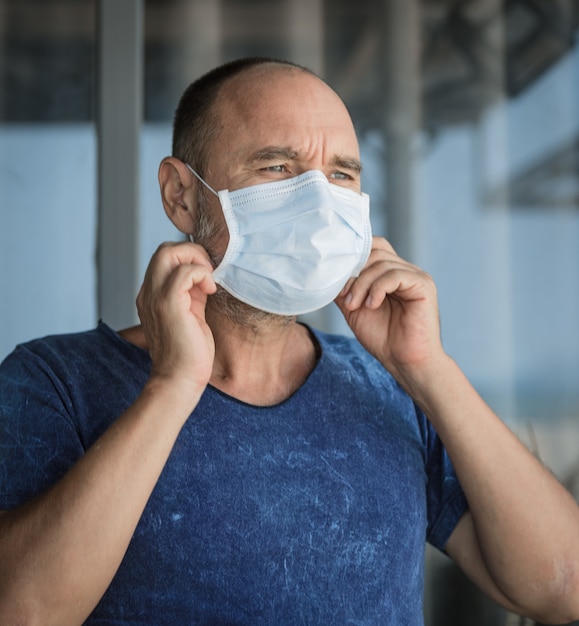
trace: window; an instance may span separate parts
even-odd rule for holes
[[[95,0],[0,0],[0,188],[2,192],[0,215],[0,356],[5,356],[17,342],[42,334],[78,330],[94,324],[96,314],[94,261],[96,210],[96,138],[93,112],[96,21]]]

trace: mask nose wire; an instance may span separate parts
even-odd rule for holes
[[[185,164],[188,168],[202,184],[208,188],[215,196],[218,196],[219,194],[188,164],[186,162]]]

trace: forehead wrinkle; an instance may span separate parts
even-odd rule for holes
[[[227,152],[231,155],[238,136],[247,137],[247,141],[238,144],[238,150],[234,150],[245,164],[278,159],[304,162],[315,161],[330,166],[345,168],[357,175],[361,170],[357,141],[350,117],[338,95],[318,78],[292,69],[281,68],[274,66],[262,68],[232,78],[223,86],[216,104],[220,141],[227,144]],[[305,111],[296,120],[294,101],[299,98],[300,103],[306,103]],[[265,99],[263,92],[264,78],[271,83],[272,88]]]
[[[261,148],[251,153],[247,159],[248,163],[262,162],[266,162],[279,159],[284,160],[300,160],[303,155],[298,151],[288,146],[273,146],[275,145]],[[349,170],[355,173],[360,174],[363,168],[362,164],[358,158],[341,155],[334,155],[330,161],[330,165],[340,168]]]

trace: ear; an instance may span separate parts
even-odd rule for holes
[[[162,201],[166,214],[177,229],[186,234],[192,233],[197,209],[197,181],[183,162],[174,157],[166,157],[160,164],[158,176]]]

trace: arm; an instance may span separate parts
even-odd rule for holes
[[[136,401],[101,437],[57,484],[22,507],[0,514],[0,624],[78,624],[83,622],[102,596],[119,566],[137,524],[182,426],[197,403],[210,376],[214,352],[213,339],[204,319],[205,297],[215,289],[209,262],[201,248],[189,244],[162,247],[153,259],[138,299],[139,310],[149,345],[153,366],[150,379]]]
[[[440,378],[431,378],[440,386],[424,403],[436,429],[448,450],[469,503],[470,511],[461,521],[451,536],[446,548],[448,553],[467,574],[491,597],[510,610],[549,623],[566,623],[578,617],[579,585],[579,510],[572,497],[494,414],[477,394],[454,363],[450,361],[448,367],[440,370]]]
[[[471,509],[459,523],[448,543],[447,551],[483,590],[511,610],[548,621],[564,622],[579,618],[579,508],[570,495],[527,450],[482,400],[453,361],[444,353],[440,339],[435,286],[427,274],[398,258],[387,241],[376,239],[368,264],[359,277],[347,285],[337,302],[358,339],[390,371],[424,411],[441,438],[452,460]]]

